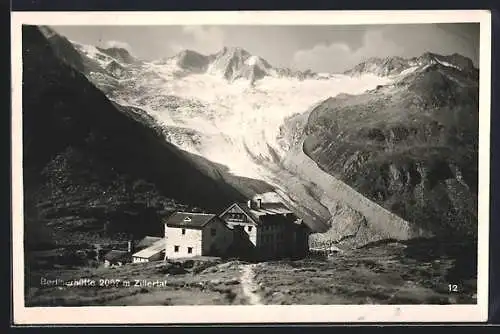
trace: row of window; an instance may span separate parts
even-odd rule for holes
[[[174,245],[174,252],[176,252],[176,253],[180,251],[180,246],[178,245]],[[187,247],[187,253],[190,254],[192,253],[193,249],[193,247]]]
[[[234,224],[232,225],[236,228],[240,228],[245,229],[245,225],[239,224]],[[249,225],[247,225],[246,228],[247,231],[250,232],[253,230],[253,226]]]
[[[268,225],[264,224],[263,226],[262,224],[262,230],[265,231],[269,231],[276,230],[280,228],[280,226],[276,225]],[[247,227],[247,231],[252,231],[253,227],[254,226],[248,225]],[[245,225],[241,225],[239,226],[243,226]]]
[[[262,242],[272,242],[274,239],[275,234],[270,234],[266,235],[262,235]],[[284,235],[283,233],[280,233],[276,234],[276,238],[279,242],[280,241],[284,239]]]
[[[226,218],[230,220],[245,221],[246,221],[246,218],[244,214],[238,213],[228,213],[227,215],[226,213]]]
[[[266,231],[267,230],[272,230],[270,231],[278,229],[282,226],[276,225],[269,225],[266,224],[262,225],[262,230]]]

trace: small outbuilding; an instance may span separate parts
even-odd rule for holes
[[[116,250],[112,250],[105,254],[104,259],[104,266],[107,267],[114,267],[121,266],[126,263],[130,262],[131,258],[130,253],[126,251]]]
[[[148,247],[142,249],[132,255],[132,262],[135,263],[150,262],[154,261],[163,260],[165,256],[165,245],[166,247],[165,239],[159,238],[159,239]]]

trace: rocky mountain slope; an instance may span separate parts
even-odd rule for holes
[[[441,56],[427,53],[420,57],[409,59],[396,58],[370,60],[348,72],[352,75],[359,75],[368,71],[382,76],[400,74],[393,82],[358,95],[341,94],[324,100],[305,113],[289,118],[282,128],[283,143],[289,147],[299,147],[324,170],[370,199],[416,226],[439,236],[477,238],[478,134],[479,109],[478,86],[478,71],[469,60],[459,55]]]
[[[186,50],[173,57],[153,62],[135,61],[127,63],[96,47],[53,37],[53,30],[49,39],[55,48],[66,48],[68,41],[78,50],[85,66],[82,73],[113,101],[121,105],[126,105],[139,115],[146,116],[160,125],[165,140],[191,153],[188,158],[206,175],[216,180],[226,182],[248,197],[259,194],[270,200],[280,200],[291,206],[316,231],[323,231],[332,214],[327,206],[311,190],[311,186],[301,177],[284,169],[279,162],[285,153],[276,142],[277,130],[286,116],[302,111],[334,90],[348,91],[356,94],[388,80],[370,75],[353,78],[343,75],[317,75],[310,72],[298,72],[288,69],[275,68],[261,58],[238,48],[225,48],[215,55],[204,56],[194,51]],[[266,75],[257,80],[236,74],[255,66],[267,70]],[[225,77],[223,71],[232,68],[231,76]]]
[[[62,237],[72,235],[70,242],[83,242],[84,236],[103,237],[118,233],[142,235],[161,231],[160,218],[176,209],[207,211],[221,210],[232,201],[242,199],[240,194],[225,183],[215,181],[199,171],[188,158],[188,154],[164,140],[163,129],[157,125],[155,120],[140,109],[120,105],[111,101],[79,72],[88,61],[72,48],[64,38],[52,35],[34,26],[23,26],[23,156],[25,199],[26,239],[28,247],[36,247],[43,243],[65,242]],[[130,60],[118,50],[114,50],[125,60]],[[79,234],[82,239],[74,238]]]
[[[444,56],[428,53],[409,59],[394,57],[368,60],[343,74],[321,74],[276,68],[263,59],[240,48],[223,48],[220,52],[206,56],[191,50],[185,50],[172,57],[150,62],[137,59],[124,50],[108,50],[52,36],[49,30],[49,39],[58,52],[75,61],[74,67],[82,73],[111,100],[157,129],[166,141],[185,151],[184,157],[207,177],[229,185],[248,197],[258,194],[287,203],[317,233],[314,242],[357,246],[383,239],[405,239],[445,233],[448,228],[455,235],[474,234],[476,196],[474,163],[477,159],[477,71],[470,60],[459,55]],[[447,165],[456,177],[454,182],[443,165]],[[70,43],[79,54],[79,58],[67,49]]]
[[[345,71],[345,74],[352,75],[358,75],[366,73],[376,74],[382,76],[398,75],[419,68],[436,64],[451,67],[473,76],[477,74],[477,70],[474,66],[472,60],[457,53],[445,56],[429,52],[426,52],[420,56],[410,58],[396,57],[388,57],[382,58],[372,57],[360,63],[351,69]]]

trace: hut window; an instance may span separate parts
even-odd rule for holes
[[[182,235],[185,235],[186,233],[186,229],[182,229]]]
[[[179,247],[180,246],[176,245],[174,247],[174,252],[178,252],[179,251]]]
[[[252,231],[252,226],[248,226],[248,230],[249,232]]]
[[[189,247],[187,248],[188,254],[191,254],[193,249],[192,247]]]

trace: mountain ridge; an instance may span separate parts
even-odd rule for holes
[[[152,63],[161,64],[171,62],[188,73],[210,73],[220,75],[230,82],[240,79],[246,79],[252,84],[266,76],[291,77],[301,80],[308,79],[316,79],[321,80],[339,74],[358,76],[364,74],[373,74],[383,76],[392,76],[401,74],[405,71],[410,71],[414,68],[439,63],[449,66],[456,67],[477,76],[478,71],[471,59],[457,53],[446,55],[430,52],[424,52],[420,55],[409,57],[396,56],[384,57],[369,57],[351,68],[339,73],[320,73],[309,70],[297,70],[287,67],[274,67],[265,59],[248,51],[241,47],[232,46],[232,47],[225,46],[220,50],[214,53],[204,54],[192,49],[184,49],[169,57],[151,61]],[[124,64],[133,64],[143,61],[130,55],[129,51],[123,48],[109,48],[95,47],[100,51]],[[52,30],[50,34],[58,34]],[[77,49],[79,43],[76,43]]]
[[[401,217],[437,235],[471,240],[477,237],[477,183],[479,98],[477,72],[436,62],[430,64],[421,62],[421,67],[405,74],[390,84],[379,86],[362,94],[331,97],[314,106],[309,112],[292,117],[286,122],[282,131],[285,135],[288,147],[304,141],[304,152],[320,166],[322,170],[338,178],[368,198]]]
[[[219,211],[234,201],[243,199],[242,195],[229,185],[216,181],[199,171],[187,154],[165,140],[161,129],[152,118],[139,109],[120,105],[111,101],[82,74],[58,56],[59,52],[54,51],[53,44],[34,26],[23,26],[23,174],[27,247],[37,247],[40,229],[50,230],[60,236],[49,238],[51,242],[71,242],[61,237],[59,233],[92,233],[98,235],[105,233],[133,233],[140,236],[146,233],[159,233],[161,216],[180,209]]]
[[[359,75],[365,73],[372,73],[383,76],[397,75],[417,67],[431,66],[432,65],[438,63],[444,66],[453,67],[465,72],[471,73],[472,76],[478,72],[478,68],[476,68],[471,59],[456,53],[447,55],[443,55],[431,52],[425,52],[419,56],[407,57],[394,56],[386,57],[371,57],[359,63],[352,68],[344,71],[344,74],[353,75]]]

